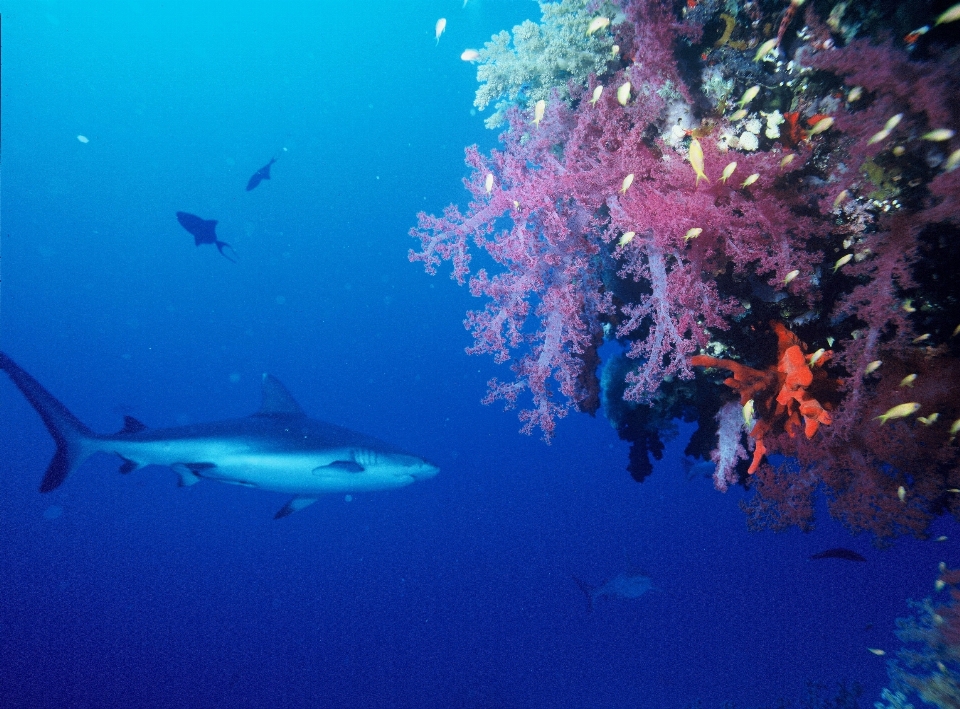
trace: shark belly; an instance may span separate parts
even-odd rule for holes
[[[391,489],[406,486],[416,479],[406,466],[382,459],[375,452],[355,449],[273,450],[254,441],[222,439],[191,439],[154,441],[114,441],[106,448],[138,466],[157,465],[173,468],[181,477],[181,484],[188,485],[200,478],[266,490],[306,496],[340,492],[356,492]]]

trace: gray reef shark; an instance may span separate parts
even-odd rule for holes
[[[148,464],[170,467],[179,475],[181,486],[192,485],[202,478],[249,487],[292,494],[292,499],[274,516],[279,519],[308,506],[324,493],[347,493],[398,488],[437,475],[437,466],[370,436],[309,418],[277,378],[264,374],[261,410],[244,418],[152,430],[136,419],[126,416],[124,428],[114,435],[97,435],[80,421],[41,384],[1,351],[0,365],[38,413],[55,441],[57,450],[40,484],[40,493],[55,489],[94,452],[112,453],[122,458],[121,473],[129,473]]]

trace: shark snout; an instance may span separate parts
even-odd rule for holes
[[[417,457],[409,456],[405,462],[407,468],[406,472],[417,480],[429,479],[437,475],[439,471],[439,467],[427,461]]]

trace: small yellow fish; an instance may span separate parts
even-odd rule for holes
[[[788,284],[798,276],[800,272],[799,269],[796,269],[791,271],[787,274],[784,279],[784,284]]]
[[[842,267],[850,262],[853,258],[853,254],[846,254],[846,255],[837,260],[833,268],[833,272],[835,273]]]
[[[946,535],[942,535],[933,540],[936,542],[943,542],[948,540],[948,538]]]
[[[635,235],[635,231],[628,231],[621,236],[618,242],[618,246],[622,247],[628,244],[634,239]]]
[[[863,93],[863,90],[861,86],[854,86],[849,92],[847,97],[847,101],[851,103],[855,102],[861,98]]]
[[[742,188],[748,187],[756,182],[760,177],[759,173],[753,173],[747,177],[741,185]]]
[[[688,230],[684,236],[684,240],[687,241],[698,237],[702,233],[703,229],[698,227],[695,227]]]
[[[903,113],[898,113],[893,116],[887,120],[885,124],[884,129],[888,132],[892,131],[901,121],[903,117]]]
[[[931,337],[929,333],[925,333],[917,337],[912,340],[912,344],[918,344],[927,340]]]
[[[868,145],[872,145],[882,141],[886,139],[891,131],[884,129],[874,134],[867,142]]]
[[[618,88],[617,93],[617,99],[619,103],[623,106],[625,106],[629,100],[630,96],[631,89],[631,85],[629,81],[627,81]]]
[[[590,21],[586,33],[588,36],[601,29],[608,27],[610,23],[610,18],[599,16]]]
[[[765,42],[759,46],[753,60],[756,63],[765,57],[774,49],[775,49],[778,43],[776,37]]]
[[[520,209],[520,204],[518,201],[514,200],[513,202],[514,208],[515,210],[519,211]]]
[[[949,431],[951,438],[951,442],[960,429],[960,419],[956,419],[951,425]]]
[[[480,56],[479,52],[475,49],[466,49],[460,56],[461,60],[469,62],[474,62],[478,60]]]
[[[893,155],[899,157],[903,155],[906,151],[905,147],[901,145],[896,145],[891,151]]]
[[[761,87],[758,85],[754,85],[746,90],[738,103],[739,107],[742,109],[758,95]]]
[[[865,375],[869,375],[878,369],[882,364],[882,360],[876,360],[871,362],[866,365],[864,372]]]
[[[439,40],[445,29],[447,22],[445,18],[441,18],[436,21],[435,29],[436,43],[439,44]]]
[[[907,417],[917,412],[920,408],[920,404],[916,402],[910,402],[895,406],[890,409],[880,416],[874,418],[881,420],[881,425],[885,424],[887,420],[891,419]]]
[[[545,99],[541,99],[536,102],[534,109],[534,115],[533,124],[538,127],[543,118],[545,113],[546,103]]]
[[[791,153],[782,158],[779,164],[780,168],[783,168],[792,163],[796,156],[796,155]]]
[[[612,57],[616,57],[619,53],[620,49],[619,45],[615,44],[611,46],[611,55]]]
[[[844,189],[837,195],[833,202],[833,207],[836,208],[842,203],[847,200],[849,195],[848,190]]]
[[[955,21],[960,19],[960,2],[947,10],[937,17],[934,25],[938,25]]]
[[[751,397],[742,408],[742,412],[744,423],[748,429],[752,429],[755,423],[754,416],[754,401]]]
[[[815,366],[817,362],[821,359],[826,352],[825,348],[820,348],[812,354],[809,358],[808,363],[810,367]]]
[[[592,97],[590,101],[591,105],[596,105],[602,95],[603,87],[602,85],[598,85],[593,91]]]
[[[923,139],[934,142],[942,142],[950,140],[955,134],[953,130],[943,128],[930,131],[922,136]]]
[[[485,190],[487,194],[491,194],[494,183],[494,177],[492,173],[487,173],[485,180]]]
[[[952,332],[951,337],[954,337],[960,334],[960,324],[958,324],[954,329]]]
[[[936,422],[939,416],[939,412],[935,412],[926,417],[922,416],[917,416],[918,420],[925,425],[931,425]]]
[[[724,169],[722,173],[720,181],[725,184],[735,170],[737,166],[737,162],[733,161],[728,164]]]
[[[946,584],[944,580],[938,578],[935,582],[934,586],[935,590],[935,591],[939,592],[945,588]]]
[[[634,180],[634,173],[629,173],[623,180],[621,190],[621,194],[625,194],[627,190],[632,184]]]
[[[700,179],[705,179],[709,184],[709,180],[705,174],[704,169],[704,156],[701,145],[697,139],[693,138],[691,141],[689,151],[689,161],[696,175],[696,179],[695,186],[699,183]]]
[[[748,111],[743,108],[736,110],[731,116],[729,120],[732,122],[736,122],[741,120],[748,115]]]
[[[960,149],[957,149],[950,154],[947,159],[944,163],[944,170],[948,172],[956,168],[960,163]]]
[[[878,656],[883,656],[886,654],[884,650],[876,648],[867,648],[869,652],[870,652]]]
[[[901,387],[912,387],[917,378],[917,373],[911,373],[904,377],[901,381],[899,385]]]
[[[898,487],[897,494],[898,498],[901,502],[905,502],[906,496],[906,488],[902,485]]]
[[[827,343],[829,347],[833,347],[835,340],[832,336],[828,336],[826,339]]]
[[[912,299],[907,299],[902,306],[903,310],[908,313],[912,313],[916,312],[916,308],[912,304]]]
[[[824,132],[834,125],[834,118],[829,116],[820,119],[812,126],[809,132],[810,137]]]

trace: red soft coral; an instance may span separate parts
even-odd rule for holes
[[[754,453],[748,472],[755,473],[768,449],[763,438],[769,434],[775,435],[782,431],[793,437],[797,428],[802,424],[807,438],[812,438],[821,424],[828,425],[833,421],[824,404],[815,398],[810,389],[815,386],[835,388],[837,383],[829,378],[820,366],[829,358],[830,352],[823,352],[815,359],[806,355],[801,341],[780,322],[770,323],[778,339],[778,362],[764,370],[757,370],[734,361],[699,355],[692,357],[690,361],[693,366],[716,367],[729,370],[733,374],[723,382],[740,394],[740,404],[746,406],[752,399],[757,421],[749,433],[755,442]]]

